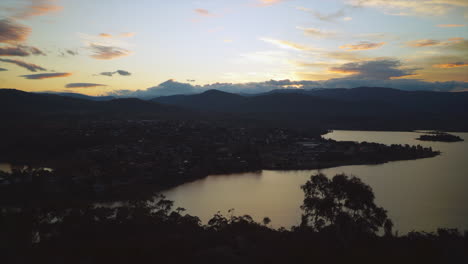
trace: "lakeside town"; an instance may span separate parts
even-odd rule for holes
[[[3,172],[0,176],[0,188],[5,197],[4,201],[12,199],[21,193],[22,185],[35,185],[33,193],[41,192],[51,197],[58,196],[68,196],[73,199],[78,197],[96,199],[120,199],[163,190],[210,175],[265,170],[307,170],[354,164],[374,164],[397,160],[405,160],[432,157],[441,153],[421,146],[397,145],[388,146],[375,143],[340,142],[323,139],[318,131],[304,131],[267,127],[251,127],[216,125],[201,121],[159,120],[96,120],[77,123],[73,126],[61,127],[50,126],[43,131],[37,131],[35,141],[30,143],[26,139],[11,141],[21,143],[4,146],[2,160],[14,164],[18,164],[11,175]],[[51,168],[47,170],[35,170],[30,168]]]

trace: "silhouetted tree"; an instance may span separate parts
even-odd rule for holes
[[[374,195],[371,188],[356,177],[349,177],[343,174],[339,174],[330,179],[322,174],[318,174],[311,177],[312,178],[301,187],[305,193],[305,197],[302,207],[303,213],[301,226],[304,227],[308,226],[317,231],[322,231],[326,229],[334,229],[341,234],[375,234],[384,224],[387,220],[387,215],[384,209],[375,205],[374,200]]]

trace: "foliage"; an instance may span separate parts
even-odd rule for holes
[[[311,177],[312,178],[301,187],[306,195],[302,207],[303,213],[301,226],[309,226],[316,231],[320,231],[333,228],[341,232],[352,232],[360,234],[375,234],[387,222],[387,230],[391,226],[384,209],[375,205],[374,200],[375,198],[371,188],[356,177],[350,177],[343,174],[339,174],[330,179],[322,174],[318,174]]]

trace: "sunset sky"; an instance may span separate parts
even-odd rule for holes
[[[0,4],[0,87],[34,91],[63,91],[97,95],[143,93],[150,87],[172,89],[183,87],[216,88],[236,85],[240,90],[253,91],[275,87],[326,87],[384,86],[397,88],[454,91],[468,90],[468,0],[326,0],[178,0],[174,1],[152,0],[2,0]]]

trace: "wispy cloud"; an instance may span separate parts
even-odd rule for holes
[[[288,0],[257,0],[258,4],[258,5],[263,6],[268,6],[276,4],[287,1]]]
[[[24,57],[32,55],[46,55],[44,52],[37,48],[32,46],[20,45],[18,45],[13,47],[11,46],[4,47],[0,47],[0,56],[19,56]]]
[[[413,47],[423,47],[434,46],[441,45],[441,41],[430,39],[424,39],[420,40],[417,40],[408,42],[407,45]]]
[[[406,43],[408,45],[406,46],[417,47],[421,47],[440,46],[446,46],[456,44],[461,42],[465,39],[464,38],[458,37],[454,38],[451,38],[445,41],[430,39],[424,39],[411,41]]]
[[[463,7],[463,8],[468,7],[468,2],[465,0],[347,0],[347,3],[355,7],[367,7],[379,9],[390,15],[443,15],[456,8]]]
[[[98,75],[101,75],[111,77],[115,74],[117,74],[121,76],[130,76],[131,74],[130,72],[122,70],[118,70],[114,72],[103,72]]]
[[[367,42],[361,42],[357,44],[347,44],[339,47],[340,49],[344,49],[348,51],[356,51],[367,50],[376,49],[381,47],[387,43],[383,42],[377,43]]]
[[[92,58],[103,60],[109,60],[122,57],[127,56],[131,54],[131,51],[121,48],[113,46],[106,46],[98,44],[92,43],[91,43],[89,47],[89,48],[93,53]]]
[[[195,10],[193,11],[199,15],[209,17],[209,16],[213,16],[215,15],[206,9],[198,8],[197,9],[193,9]]]
[[[453,63],[439,64],[432,65],[436,68],[441,68],[445,69],[452,68],[467,67],[468,65],[468,63],[462,62],[457,62]]]
[[[25,62],[20,60],[4,59],[0,58],[0,61],[7,63],[11,63],[23,68],[33,72],[40,71],[46,71],[46,69],[42,67],[35,64]]]
[[[464,27],[466,25],[462,24],[441,24],[437,25],[437,27],[446,28],[460,27]]]
[[[45,74],[41,74],[23,75],[19,77],[23,77],[31,80],[39,80],[53,78],[67,77],[72,75],[72,73],[43,73]]]
[[[132,32],[123,32],[125,33],[115,34],[115,35],[108,33],[100,33],[98,36],[102,38],[128,38],[132,37],[136,35],[136,33]]]
[[[345,51],[331,51],[321,54],[326,58],[330,59],[337,60],[341,62],[355,62],[362,61],[370,59],[360,53],[356,53]]]
[[[71,50],[66,50],[66,53],[70,55],[74,56],[78,55],[78,52]]]
[[[313,50],[313,48],[304,45],[289,41],[283,40],[274,39],[270,38],[261,38],[259,39],[265,42],[270,43],[278,47],[286,49],[300,50],[302,51]]]
[[[23,49],[16,47],[0,47],[0,56],[23,56],[21,57],[29,56],[30,54],[29,52]]]
[[[306,62],[302,61],[292,60],[293,61],[289,61],[294,65],[300,67],[306,67],[317,68],[321,68],[330,66],[330,63],[326,62]]]
[[[39,16],[47,14],[53,12],[57,12],[62,10],[63,8],[62,6],[54,5],[53,2],[55,1],[47,0],[28,0],[28,4],[20,8],[16,8],[12,17],[19,19],[27,19],[34,16]]]
[[[113,37],[113,35],[106,33],[101,33],[100,32],[99,37],[109,38]]]
[[[121,37],[127,37],[127,38],[135,36],[137,34],[134,32],[125,32],[118,35]]]
[[[89,83],[70,83],[66,85],[65,88],[86,88],[101,87],[108,86],[103,84]]]
[[[17,23],[11,19],[0,19],[0,43],[15,44],[22,42],[24,42],[28,37],[31,32],[31,28]]]
[[[335,35],[335,33],[333,32],[324,31],[319,29],[310,27],[308,28],[300,27],[296,27],[301,30],[302,30],[305,35],[308,36],[316,37],[321,38],[330,37]]]
[[[327,22],[334,22],[341,18],[345,17],[345,13],[344,9],[341,9],[336,12],[327,14],[324,14],[312,9],[303,7],[297,7],[298,10],[304,11],[311,14],[316,18],[319,20]]]

